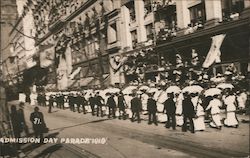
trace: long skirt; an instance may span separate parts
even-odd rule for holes
[[[132,118],[132,113],[131,109],[127,109],[125,110],[129,117],[130,118]]]
[[[221,118],[219,114],[213,114],[212,117],[212,121],[210,122],[210,126],[215,127],[221,127],[222,126],[221,122]]]
[[[176,115],[176,125],[178,126],[182,126],[184,122],[183,117],[182,115]]]
[[[163,113],[157,113],[158,121],[161,122],[166,122],[167,120],[167,115]]]
[[[194,124],[194,128],[196,132],[197,131],[205,130],[205,127],[204,116],[199,116],[198,118],[194,118],[193,120]]]
[[[238,120],[237,120],[235,112],[227,112],[226,119],[224,120],[224,124],[227,126],[234,126],[238,125]]]

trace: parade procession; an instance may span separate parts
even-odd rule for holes
[[[90,157],[119,158],[136,157],[140,158],[163,157],[226,157],[249,157],[250,87],[250,0],[244,0],[7,0],[1,0],[0,102],[0,156],[19,157]]]

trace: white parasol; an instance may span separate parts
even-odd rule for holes
[[[148,86],[144,85],[140,87],[139,90],[144,90],[148,91],[150,88]]]
[[[201,86],[197,85],[191,85],[193,86],[188,86],[183,89],[182,92],[185,93],[183,92],[196,93],[200,93],[203,89]]]
[[[177,86],[171,86],[166,89],[166,93],[180,93],[181,91],[181,89]]]
[[[234,88],[234,86],[232,84],[228,83],[220,83],[220,84],[216,86],[216,88],[223,89],[229,88],[230,89]]]
[[[206,90],[204,94],[207,98],[207,96],[212,96],[221,94],[221,90],[217,88],[211,88],[207,90]]]
[[[150,93],[154,93],[158,91],[158,89],[156,88],[151,88],[146,92]]]
[[[121,90],[118,88],[108,88],[108,92],[113,93],[119,93]]]
[[[125,88],[122,90],[123,95],[124,94],[132,94],[133,90],[137,89],[137,86],[129,86]]]

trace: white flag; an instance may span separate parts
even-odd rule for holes
[[[220,49],[222,43],[226,35],[227,34],[220,34],[222,35],[217,35],[212,37],[212,43],[210,49],[204,62],[202,66],[205,68],[207,68],[213,64],[214,62],[218,63],[221,62],[220,58],[221,54]]]

